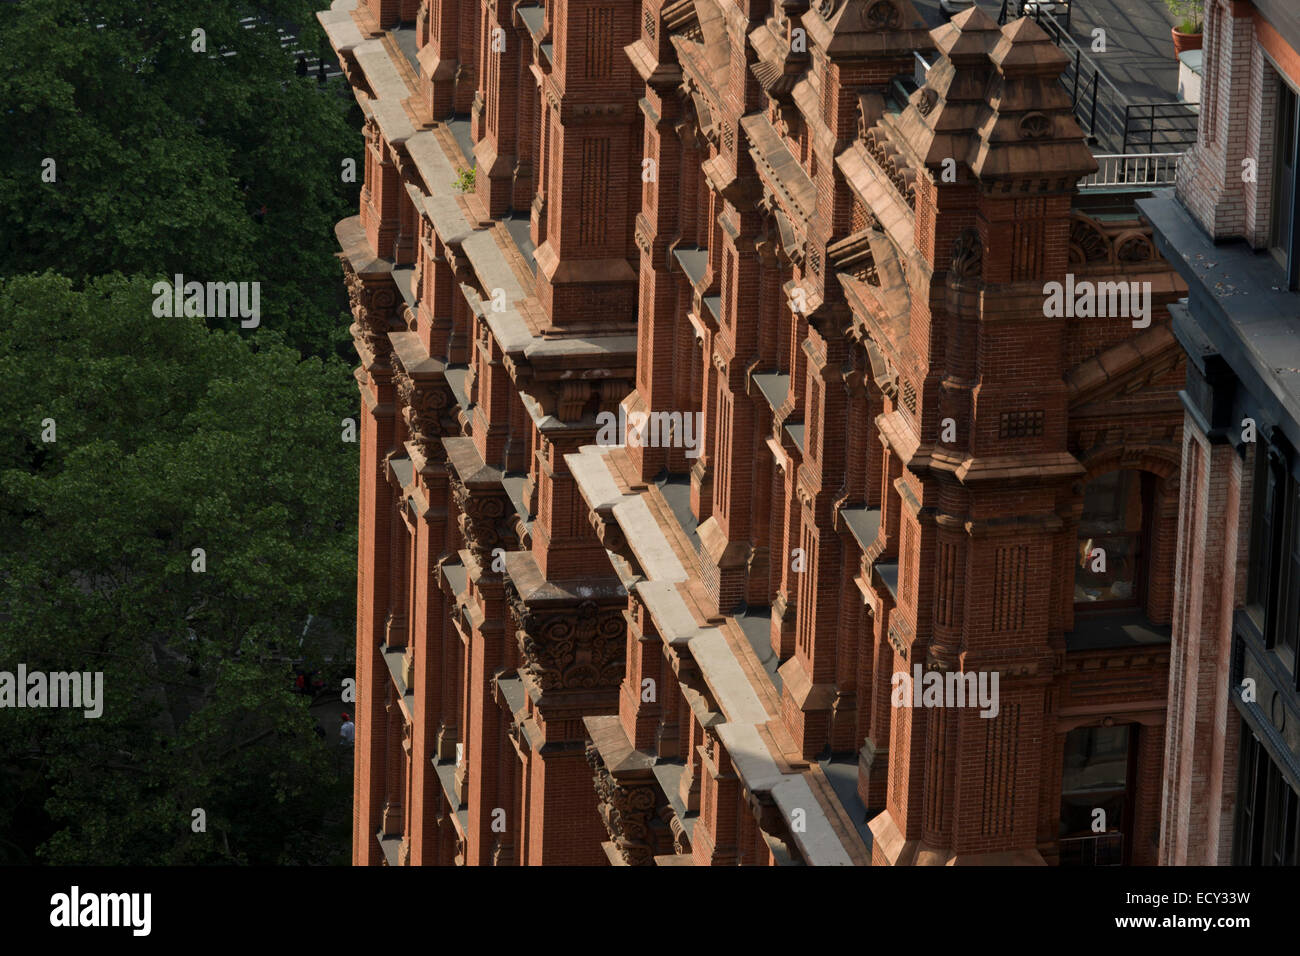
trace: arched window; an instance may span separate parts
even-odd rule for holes
[[[1140,606],[1144,599],[1151,506],[1151,477],[1136,470],[1117,470],[1094,478],[1085,488],[1083,512],[1079,523],[1075,583],[1075,607],[1115,608]]]

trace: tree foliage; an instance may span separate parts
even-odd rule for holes
[[[325,49],[311,3],[300,0],[169,2],[129,0],[20,0],[0,6],[0,292],[0,643],[0,671],[103,671],[106,702],[98,720],[59,710],[0,710],[0,862],[39,860],[59,863],[336,862],[348,827],[348,782],[336,765],[335,743],[318,739],[306,699],[291,692],[288,656],[320,662],[336,638],[335,663],[347,662],[355,591],[356,446],[341,441],[342,419],[355,416],[356,390],[345,365],[348,317],[335,252],[334,223],[356,209],[359,184],[342,181],[343,160],[361,161],[359,119],[345,85],[298,76],[274,26],[292,29],[309,52]],[[241,331],[238,319],[156,318],[152,284],[181,274],[187,282],[260,283],[260,327]],[[196,808],[206,815],[205,833],[192,828]]]
[[[36,272],[52,267],[78,281],[109,272],[186,277],[188,281],[261,282],[262,326],[282,331],[289,343],[306,353],[325,354],[347,341],[333,225],[356,210],[359,184],[342,182],[343,160],[362,157],[354,101],[338,79],[322,88],[314,77],[296,77],[292,55],[281,48],[274,24],[291,25],[305,49],[316,52],[325,44],[310,2],[283,0],[255,3],[207,0],[200,4],[127,0],[23,0],[0,6],[0,141],[0,276]],[[45,182],[46,160],[53,160],[54,182]],[[195,51],[195,30],[202,30],[203,52]],[[240,20],[250,16],[261,25],[247,30]]]
[[[9,777],[0,784],[0,829],[43,784],[47,835],[38,855],[54,863],[323,862],[318,830],[340,803],[331,742],[318,739],[306,699],[292,693],[288,665],[310,614],[350,624],[354,611],[356,469],[352,445],[342,442],[342,419],[353,414],[355,385],[341,360],[303,357],[268,333],[253,339],[234,332],[207,330],[198,318],[156,318],[148,278],[100,277],[79,290],[65,277],[47,274],[0,281],[0,405],[14,414],[0,457],[0,670],[103,671],[106,697],[101,718],[54,710],[1,710],[0,763]],[[190,828],[195,807],[207,813],[207,833]],[[206,569],[195,571],[194,548],[203,548]]]

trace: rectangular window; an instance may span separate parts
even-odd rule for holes
[[[1136,751],[1134,724],[1078,728],[1067,735],[1063,756],[1060,823],[1060,865],[1122,865],[1127,862],[1131,840],[1132,800]]]
[[[1280,468],[1276,461],[1271,461],[1268,446],[1260,442],[1256,452],[1257,459],[1252,522],[1248,592],[1248,611],[1261,631],[1267,631],[1268,619],[1267,611],[1275,540],[1275,529],[1278,524],[1277,515],[1280,511],[1278,495]]]
[[[1074,595],[1076,609],[1095,610],[1142,606],[1146,582],[1145,563],[1149,547],[1151,483],[1146,473],[1132,470],[1119,470],[1100,475],[1088,483],[1084,492],[1084,505],[1078,528],[1078,542]]]
[[[1279,599],[1278,627],[1272,637],[1272,646],[1287,668],[1294,673],[1296,668],[1297,640],[1300,633],[1300,484],[1293,480],[1287,480],[1287,500],[1288,526],[1286,536],[1287,545],[1282,570],[1285,581]]]
[[[1297,205],[1300,201],[1300,186],[1297,179],[1300,174],[1300,104],[1296,92],[1277,74],[1277,107],[1274,116],[1263,118],[1273,120],[1273,172],[1269,246],[1273,255],[1285,270],[1288,288],[1293,291],[1300,288],[1300,221]]]
[[[1291,237],[1294,217],[1296,174],[1296,140],[1297,96],[1285,83],[1280,83],[1275,131],[1275,177],[1273,198],[1271,247],[1274,255],[1285,267],[1291,246]]]
[[[1240,752],[1239,788],[1236,825],[1233,844],[1233,865],[1276,866],[1293,866],[1300,862],[1300,795],[1292,788],[1248,725],[1243,722]]]
[[[1251,530],[1250,557],[1247,585],[1247,612],[1264,637],[1266,645],[1293,674],[1297,672],[1297,657],[1300,652],[1300,482],[1290,475],[1286,454],[1261,442],[1258,448]]]

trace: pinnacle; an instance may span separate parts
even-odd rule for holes
[[[990,59],[1004,74],[1057,76],[1069,62],[1068,56],[1057,47],[1043,30],[1030,19],[1026,17],[1005,26],[1001,31],[1002,36],[990,55]]]
[[[952,18],[948,24],[935,30],[931,34],[939,51],[955,63],[977,59],[987,55],[992,48],[999,30],[995,21],[976,6]]]

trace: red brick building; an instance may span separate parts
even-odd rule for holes
[[[400,864],[776,865],[1154,862],[1159,834],[1185,371],[1166,308],[1184,292],[1125,193],[1087,188],[1097,167],[1058,78],[1068,60],[1029,19],[1000,26],[976,8],[931,33],[907,0],[549,0],[542,2],[339,0],[320,17],[366,115],[366,175],[360,214],[337,227],[355,318],[362,414],[354,862]]]

